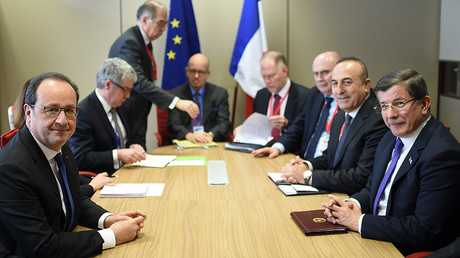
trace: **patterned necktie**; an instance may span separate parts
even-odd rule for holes
[[[272,110],[272,116],[281,114],[280,113],[280,108],[277,107],[280,105],[280,97],[278,94],[274,94],[274,102]],[[271,134],[275,139],[275,141],[279,139],[280,137],[280,129],[276,128],[273,128]]]
[[[198,126],[202,125],[201,112],[200,112],[197,117],[192,119],[192,124],[191,122],[192,127],[191,129],[193,133],[194,132],[193,128],[196,126]],[[200,109],[201,111],[200,98],[201,94],[197,91],[196,90],[194,101],[196,104]]]
[[[64,200],[64,202],[66,210],[66,221],[64,227],[64,231],[69,232],[70,232],[73,223],[74,217],[74,206],[72,197],[70,189],[67,178],[66,169],[63,158],[60,152],[54,158],[58,165],[59,170],[58,177],[62,192]]]
[[[115,126],[115,130],[117,141],[118,147],[119,149],[124,148],[125,148],[125,142],[120,126],[118,122],[117,113],[116,109],[114,108],[113,108],[109,111],[111,112],[113,121]]]
[[[153,54],[153,49],[151,41],[150,43],[146,45],[148,50],[149,57],[151,61],[152,71],[154,78],[154,80],[157,80],[157,69],[155,60]]]
[[[373,210],[373,214],[377,216],[377,212],[378,204],[380,200],[382,194],[395,168],[401,153],[402,148],[404,144],[402,142],[400,138],[399,137],[396,141],[391,162],[380,184],[374,203]]]
[[[329,112],[333,98],[331,97],[326,97],[325,100],[325,105],[324,105],[317,124],[312,138],[311,139],[306,150],[304,157],[304,159],[308,159],[313,158],[320,138],[326,127],[326,122],[329,115]]]
[[[334,165],[335,166],[336,165],[338,161],[339,155],[343,146],[344,141],[345,141],[348,130],[353,119],[350,115],[346,115],[344,124],[342,126],[341,134],[339,137],[339,142],[335,153],[333,166]]]

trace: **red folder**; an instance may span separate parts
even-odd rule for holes
[[[308,211],[299,211],[291,212],[290,215],[300,228],[306,235],[310,235],[340,233],[347,233],[347,227],[337,224],[333,224],[326,220],[326,215],[324,215],[324,210],[312,210]]]

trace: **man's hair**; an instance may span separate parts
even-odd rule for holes
[[[140,20],[142,16],[146,16],[150,18],[150,19],[154,19],[156,17],[158,8],[161,7],[165,7],[163,4],[157,1],[154,1],[151,0],[147,1],[138,8],[136,18],[137,16],[137,21],[141,21]]]
[[[423,77],[414,70],[412,69],[399,69],[394,71],[383,76],[378,82],[374,90],[376,93],[380,91],[385,92],[393,86],[398,84],[405,86],[406,90],[411,96],[417,100],[419,100],[426,96],[428,96],[428,92],[426,83]]]
[[[79,97],[79,93],[78,86],[73,82],[66,76],[60,73],[54,72],[46,72],[48,73],[43,73],[35,77],[30,81],[29,86],[28,86],[26,91],[24,100],[25,104],[31,105],[36,103],[37,97],[36,95],[38,88],[44,80],[50,79],[51,80],[62,81],[68,83],[74,90],[76,94],[76,100],[78,103]]]
[[[345,58],[341,58],[338,62],[337,60],[336,66],[337,65],[340,63],[349,61],[356,62],[360,64],[362,68],[360,77],[362,82],[364,82],[368,77],[369,79],[367,67],[365,63],[361,60],[355,57],[343,57]]]
[[[278,65],[279,69],[282,69],[285,65],[287,68],[287,63],[286,58],[281,52],[277,51],[269,51],[262,56],[261,61],[268,59],[272,60]]]
[[[134,84],[137,80],[137,76],[135,71],[125,60],[115,57],[117,58],[110,58],[105,60],[101,65],[96,77],[97,79],[97,88],[103,89],[106,81],[109,80],[115,83],[120,83],[127,79],[131,80]]]

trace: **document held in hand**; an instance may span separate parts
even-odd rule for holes
[[[290,213],[291,217],[297,224],[302,231],[307,235],[327,234],[338,233],[347,233],[347,227],[329,222],[326,218],[328,218],[324,214],[324,210],[312,210],[308,211],[295,211]]]

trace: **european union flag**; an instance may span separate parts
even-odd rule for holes
[[[171,0],[169,22],[167,36],[163,74],[162,88],[166,90],[172,89],[188,81],[185,73],[185,67],[187,66],[188,60],[191,56],[197,53],[200,53],[200,48],[199,41],[194,14],[191,0]]]

